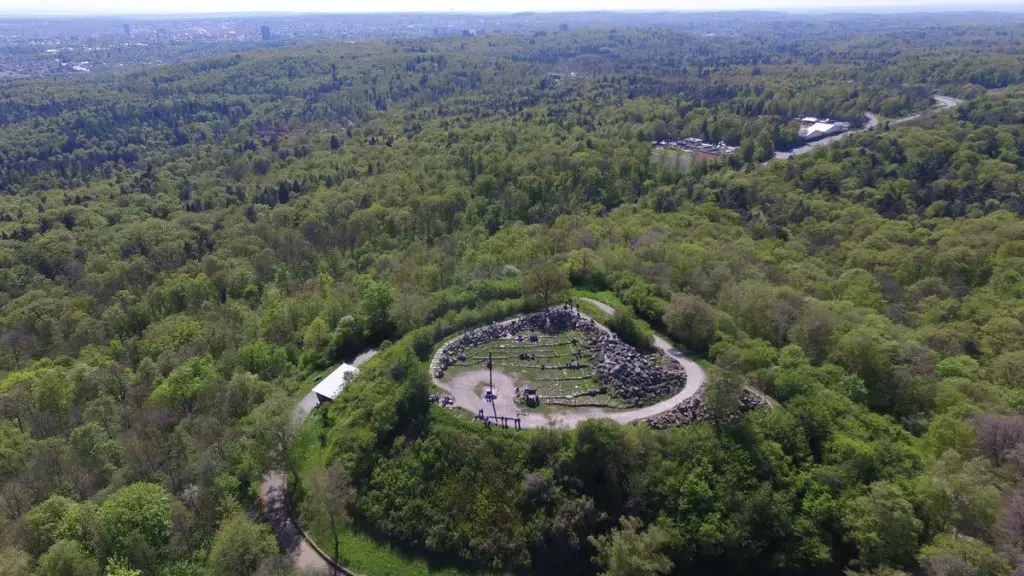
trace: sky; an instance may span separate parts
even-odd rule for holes
[[[627,0],[485,0],[346,0],[152,0],[145,2],[132,0],[0,0],[0,14],[164,14],[246,12],[325,12],[333,13],[404,12],[503,12],[536,11],[546,12],[610,10],[647,11],[767,10],[818,11],[831,9],[844,10],[854,9],[865,12],[914,9],[935,10],[937,2],[926,0]],[[1024,10],[1024,0],[983,0],[985,9]],[[938,5],[953,6],[962,9],[978,5],[977,1],[965,0],[940,1]]]

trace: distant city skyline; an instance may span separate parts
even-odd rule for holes
[[[324,0],[198,0],[161,1],[144,4],[127,0],[94,0],[86,7],[78,0],[0,0],[0,15],[180,15],[266,13],[420,13],[439,12],[482,13],[620,11],[629,12],[662,11],[699,12],[748,10],[809,12],[848,11],[877,12],[999,10],[1024,12],[1024,3],[1020,0],[989,0],[980,3],[960,2],[934,2],[922,0],[721,0],[713,4],[695,0],[498,0],[484,4],[469,0],[377,0],[373,2],[331,2]]]

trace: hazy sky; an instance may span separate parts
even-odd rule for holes
[[[925,0],[633,0],[466,0],[173,0],[153,0],[146,2],[135,0],[0,0],[0,13],[49,13],[104,14],[244,12],[433,12],[454,10],[460,12],[571,11],[594,10],[629,10],[636,11],[659,10],[811,10],[860,8],[866,11],[878,11],[893,7],[935,9],[937,2]],[[1022,9],[1024,0],[983,0],[986,8]],[[961,6],[972,6],[972,0],[955,2]]]

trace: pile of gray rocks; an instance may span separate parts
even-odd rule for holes
[[[496,340],[509,339],[525,339],[523,333],[536,332],[551,335],[577,330],[581,333],[591,351],[595,376],[601,388],[632,406],[647,404],[654,399],[671,395],[682,389],[687,381],[685,371],[675,361],[667,361],[662,352],[645,353],[624,342],[606,328],[583,316],[574,307],[564,306],[521,316],[510,320],[473,329],[445,344],[435,357],[430,368],[435,377],[442,378],[446,369],[464,360],[468,349]]]
[[[708,414],[702,403],[700,394],[686,400],[671,410],[659,414],[646,420],[651,427],[659,430],[691,424],[708,419]],[[745,412],[752,410],[767,403],[763,397],[745,388],[741,393],[736,413]]]

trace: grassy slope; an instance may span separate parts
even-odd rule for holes
[[[367,576],[466,576],[470,574],[480,575],[451,568],[437,568],[430,566],[426,560],[409,557],[387,543],[373,538],[366,534],[357,532],[353,526],[345,526],[339,531],[340,537],[341,563],[346,567],[359,574]],[[321,449],[317,434],[300,434],[294,447],[295,454],[299,459],[299,473],[302,479],[315,469],[324,467],[326,453]],[[333,542],[332,536],[328,533],[319,533],[315,530],[304,525],[309,531],[307,535],[323,549],[329,549]],[[313,420],[312,414],[305,426],[309,426]],[[292,479],[293,485],[297,485],[296,479]]]

